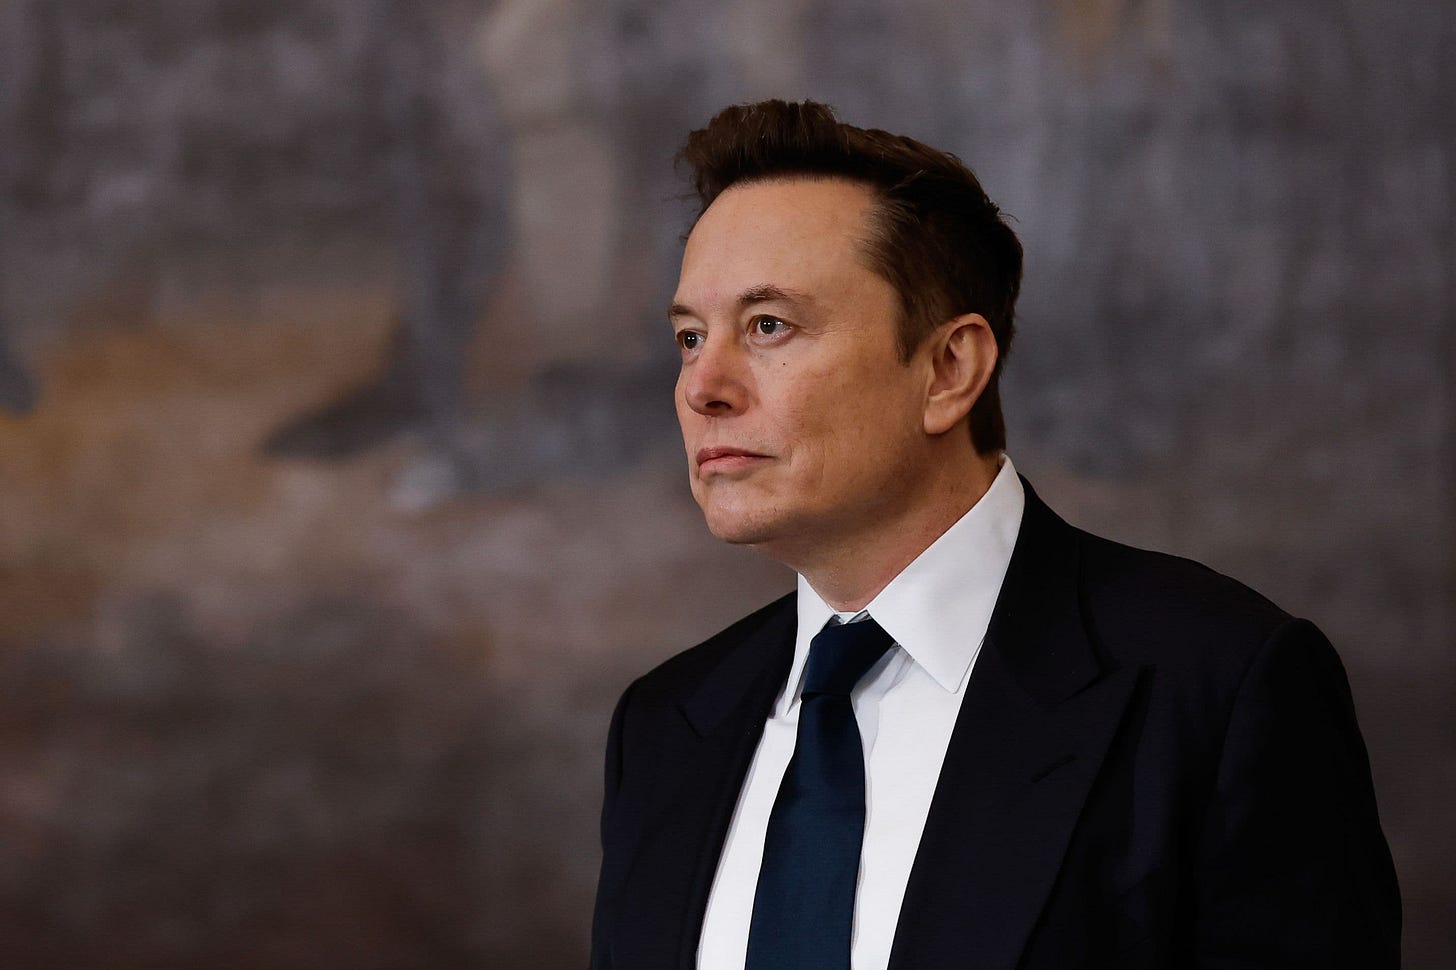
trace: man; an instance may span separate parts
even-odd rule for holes
[[[609,735],[593,968],[823,969],[1392,967],[1398,965],[1400,901],[1342,666],[1319,631],[1201,565],[1104,541],[1066,525],[1037,498],[1006,457],[997,381],[1011,338],[1022,250],[971,173],[954,158],[902,137],[841,125],[823,105],[769,102],[724,110],[685,147],[704,208],[688,240],[670,316],[683,359],[676,392],[693,493],[716,537],[756,548],[797,570],[798,590],[640,678],[621,698]]]

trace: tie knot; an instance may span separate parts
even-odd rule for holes
[[[803,695],[824,694],[848,695],[860,680],[892,644],[892,638],[871,618],[847,624],[827,626],[812,639],[807,661]]]

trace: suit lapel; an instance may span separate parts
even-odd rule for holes
[[[639,966],[673,966],[692,970],[709,893],[738,796],[774,699],[787,676],[792,657],[796,617],[792,595],[765,609],[762,622],[730,648],[679,706],[680,718],[662,741],[666,755],[660,776],[672,786],[651,799],[656,816],[644,828],[647,833],[623,896],[633,911],[651,915],[637,926],[645,936],[635,943],[625,940],[624,954],[636,954]],[[680,928],[670,954],[658,949],[667,939],[664,927]]]
[[[1129,699],[1137,671],[1111,669],[1087,638],[1079,606],[1078,535],[1040,502],[1028,485],[1026,509],[1013,557],[955,727],[904,898],[890,962],[891,970],[929,970],[949,966],[1012,970],[1055,880],[1079,812]]]

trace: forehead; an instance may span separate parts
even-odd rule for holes
[[[872,190],[855,182],[831,178],[788,178],[735,185],[724,191],[701,216],[689,236],[684,253],[678,300],[707,301],[756,286],[771,285],[827,296],[869,271],[862,256],[874,197]]]

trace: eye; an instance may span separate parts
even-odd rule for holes
[[[781,319],[770,316],[761,315],[753,318],[750,324],[751,330],[755,335],[768,336],[775,336],[781,334],[788,328],[788,324]]]
[[[684,350],[694,350],[700,347],[703,339],[702,335],[696,332],[689,330],[685,330],[677,333],[676,338],[678,345]]]

